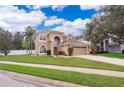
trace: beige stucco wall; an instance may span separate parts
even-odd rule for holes
[[[43,31],[36,33],[35,46],[36,55],[37,54],[41,53],[40,52],[40,48],[41,46],[45,46],[47,50],[51,50],[52,54],[53,53],[54,41],[54,37],[57,36],[60,38],[60,42],[63,42],[63,38],[61,38],[65,35],[63,33],[59,32],[49,32],[47,31],[43,32],[45,31],[41,32]],[[40,40],[40,35],[46,35],[47,36],[47,40],[45,41]]]
[[[39,34],[36,34],[35,46],[36,54],[39,54],[40,52],[40,47],[42,46],[46,46],[44,47],[48,50],[50,47],[48,41],[48,37],[46,41],[44,41],[40,40],[40,37],[41,33],[37,33]],[[44,32],[43,35],[45,35]],[[46,36],[47,36],[47,35],[46,34]]]
[[[68,54],[68,46],[61,46],[60,49],[60,51],[64,51],[67,56]]]

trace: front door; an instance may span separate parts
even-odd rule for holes
[[[58,55],[58,47],[54,47],[54,54],[57,55]]]

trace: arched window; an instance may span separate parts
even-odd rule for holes
[[[45,46],[41,46],[40,49],[40,53],[46,53],[46,49]]]
[[[57,36],[55,37],[54,38],[54,46],[59,46],[60,42],[60,38]]]

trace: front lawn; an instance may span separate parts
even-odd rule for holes
[[[99,53],[101,54],[97,54],[97,55],[109,57],[113,58],[117,58],[124,59],[124,54],[114,53]]]
[[[0,56],[0,60],[3,61],[8,61],[23,62],[28,63],[43,64],[55,65],[66,66],[80,67],[89,68],[104,69],[109,70],[124,71],[124,66],[122,66],[111,64],[101,62],[95,61],[90,60],[81,58],[73,58],[75,57],[67,58],[58,57],[46,56],[38,56],[22,55],[17,55],[15,56]]]
[[[60,70],[50,69],[42,68],[30,67],[22,66],[14,65],[10,65],[0,64],[0,68],[1,70],[5,70],[15,72],[26,74],[27,74],[35,76],[48,78],[58,80],[65,81],[78,84],[91,86],[98,87],[96,86],[102,87],[100,86],[105,87],[109,86],[114,87],[114,86],[119,87],[123,86],[124,88],[124,78],[120,78],[108,76],[99,75],[91,74],[85,74],[76,72],[68,71]]]

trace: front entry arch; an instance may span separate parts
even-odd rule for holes
[[[54,44],[53,48],[54,50],[54,54],[57,55],[59,54],[59,47],[61,40],[59,36],[55,36],[54,39]]]

